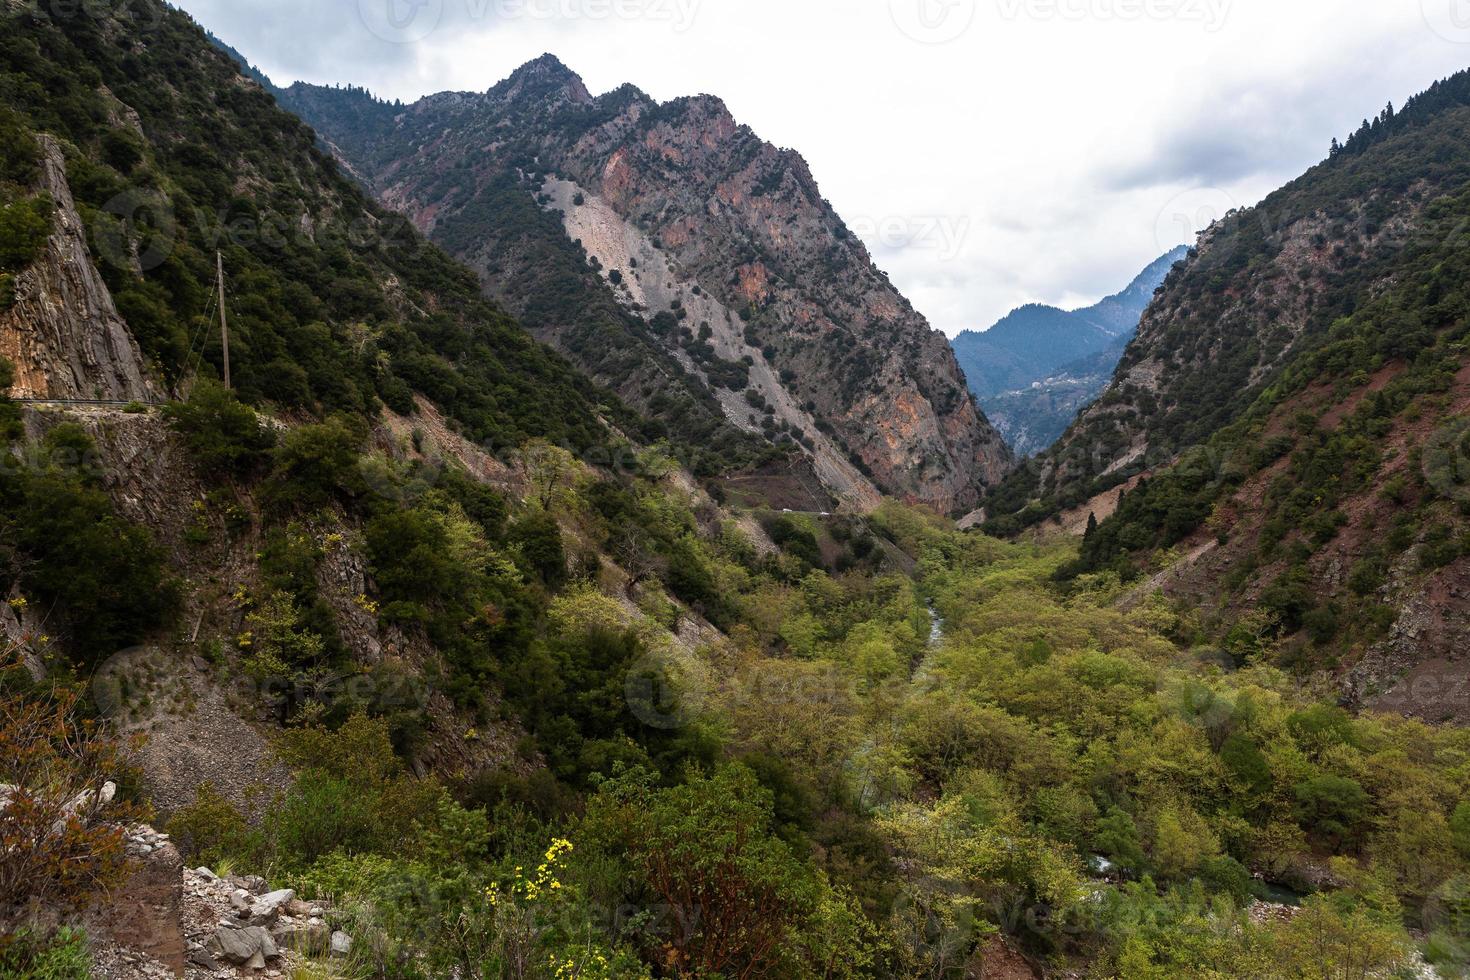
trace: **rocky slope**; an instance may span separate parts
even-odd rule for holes
[[[969,507],[1010,468],[1010,454],[969,396],[949,346],[899,294],[823,198],[802,158],[762,142],[716,99],[705,95],[660,105],[629,85],[595,99],[574,73],[549,56],[527,65],[485,94],[439,94],[402,109],[373,101],[366,93],[295,86],[280,99],[314,126],[349,169],[391,205],[481,273],[492,293],[525,315],[532,328],[623,394],[640,387],[654,399],[689,383],[678,377],[650,386],[649,365],[673,357],[685,373],[716,394],[726,418],[745,429],[792,436],[812,454],[821,477],[840,496],[860,506],[872,500],[874,488],[952,511]],[[589,334],[578,309],[547,308],[539,293],[548,271],[527,264],[556,250],[560,278],[584,277],[588,262],[632,322],[604,316],[601,334]],[[548,216],[579,249],[558,250]],[[627,354],[627,363],[608,363],[608,345]]]
[[[262,877],[251,875],[221,877],[206,867],[187,868],[170,836],[140,824],[125,831],[130,873],[125,881],[101,897],[85,917],[96,980],[234,980],[245,977],[281,978],[314,968],[313,962],[342,961],[351,954],[353,939],[338,927],[344,917],[327,903],[301,901],[291,889],[271,889]]]
[[[991,514],[1016,512],[1027,502],[1039,501],[1032,518],[1074,506],[1144,470],[1164,464],[1243,416],[1286,367],[1321,346],[1337,319],[1358,310],[1400,279],[1406,262],[1426,250],[1450,248],[1453,232],[1435,210],[1463,189],[1468,162],[1462,146],[1469,80],[1463,75],[1435,86],[1390,120],[1375,124],[1354,149],[1323,163],[1252,208],[1232,213],[1203,233],[1186,261],[1170,272],[1162,290],[1147,311],[1106,392],[1037,466],[1018,476],[992,502]]]

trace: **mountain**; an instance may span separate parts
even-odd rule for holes
[[[1470,72],[1439,83],[1395,113],[1390,107],[1322,163],[1253,208],[1231,214],[1204,233],[1188,260],[1170,273],[1106,390],[1057,445],[990,498],[990,530],[1011,531],[1055,517],[1079,532],[1091,515],[1101,520],[1069,575],[1111,570],[1198,605],[1228,640],[1236,623],[1294,640],[1290,660],[1303,670],[1332,673],[1350,700],[1434,719],[1470,717],[1443,682],[1464,672],[1455,662],[1470,631],[1464,598],[1470,583],[1470,525],[1466,521],[1463,430],[1470,407],[1470,303],[1460,229],[1470,212]]]
[[[1218,650],[1204,644],[1205,617],[1149,597],[1143,610],[1118,608],[1119,569],[1069,579],[1107,534],[1009,543],[963,532],[931,510],[886,499],[868,514],[793,513],[732,503],[690,468],[745,465],[682,440],[593,383],[481,296],[486,284],[373,201],[182,12],[159,0],[122,4],[7,4],[0,48],[0,675],[0,976],[111,980],[253,976],[934,978],[967,976],[1304,977],[1419,975],[1416,935],[1445,975],[1464,973],[1470,929],[1457,911],[1470,869],[1463,730],[1344,710],[1286,671],[1292,644],[1248,620]],[[1426,356],[1381,389],[1387,404],[1445,408],[1447,356]],[[1463,322],[1464,259],[1442,254],[1447,322]],[[1431,485],[1453,490],[1452,442],[1426,441]],[[1350,453],[1394,423],[1377,408],[1352,424]],[[1419,560],[1448,561],[1458,539],[1428,525]],[[1311,377],[1356,365],[1362,351],[1331,347]],[[1438,265],[1386,287],[1383,298],[1433,285]],[[1290,486],[1327,493],[1324,454]],[[229,325],[233,388],[224,373],[220,288]],[[1415,505],[1423,490],[1405,478],[1396,506]],[[1433,636],[1421,617],[1404,636]]]
[[[1071,311],[1035,304],[1017,309],[985,332],[967,331],[955,338],[952,344],[970,387],[986,413],[1018,456],[1026,457],[1047,448],[1061,436],[1078,412],[1102,392],[1147,306],[1172,267],[1185,258],[1188,250],[1182,247],[1153,262],[1125,290],[1088,308]]]
[[[948,345],[897,291],[825,200],[801,156],[763,142],[710,95],[658,104],[630,85],[594,98],[574,73],[550,55],[528,64],[485,93],[443,93],[402,108],[379,102],[363,91],[295,85],[280,94],[283,103],[304,118],[363,185],[480,273],[488,293],[523,318],[534,332],[636,406],[655,411],[669,400],[715,400],[725,416],[748,432],[795,440],[810,454],[817,476],[842,499],[870,508],[882,491],[953,512],[970,508],[1011,466],[1011,454],[973,402]]]

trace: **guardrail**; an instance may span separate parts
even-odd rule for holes
[[[45,405],[55,405],[64,406],[71,405],[97,407],[126,407],[132,405],[140,405],[148,407],[156,407],[166,403],[161,401],[85,399],[27,398],[11,398],[10,401],[16,404]]]

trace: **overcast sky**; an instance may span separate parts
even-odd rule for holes
[[[1470,64],[1470,0],[182,0],[181,5],[279,82],[354,83],[405,101],[446,89],[482,91],[543,51],[557,54],[598,94],[630,81],[659,100],[700,93],[716,94],[764,139],[802,152],[827,196],[915,305],[946,333],[985,328],[1020,303],[1083,305],[1124,286],[1143,267],[1233,205],[1253,203],[1324,156],[1332,136],[1344,136],[1371,114]]]

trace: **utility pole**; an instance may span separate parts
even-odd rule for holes
[[[217,273],[223,354],[223,379],[226,390],[231,388],[230,349],[225,297],[224,274],[221,253],[217,251]]]

